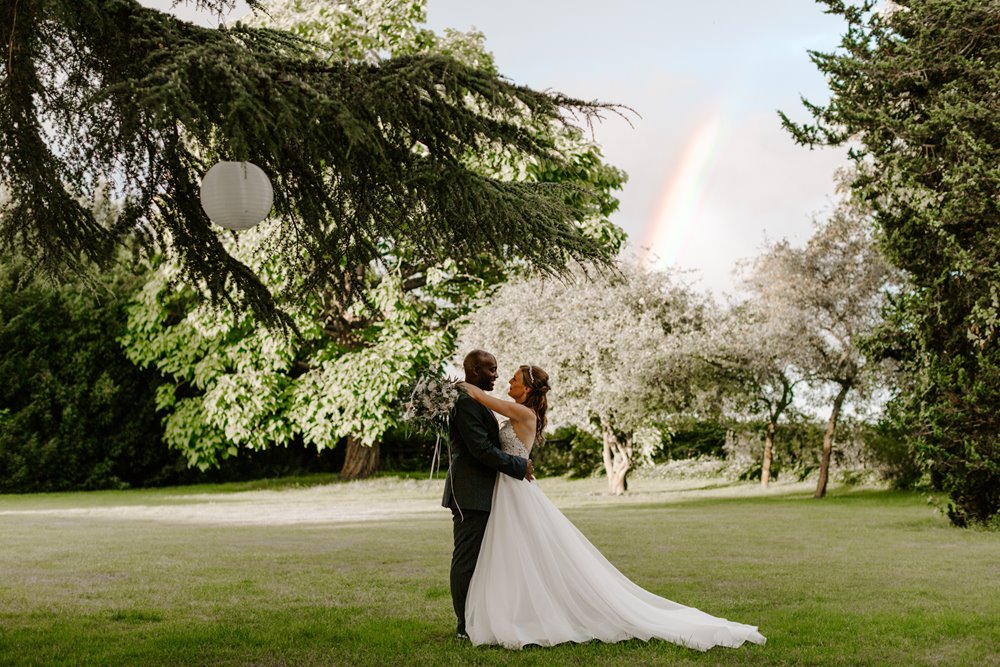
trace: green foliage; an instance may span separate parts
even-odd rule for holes
[[[820,463],[819,459],[825,425],[822,421],[799,414],[794,414],[784,423],[777,427],[775,441],[780,444],[776,446],[772,466],[772,478],[777,479],[782,472],[801,481],[818,470]],[[758,439],[764,428],[764,424],[755,424],[754,434]],[[850,437],[842,432],[842,437],[838,442],[839,446]],[[842,448],[838,447],[833,456],[843,457]],[[759,479],[759,474],[748,478]]]
[[[185,454],[190,465],[206,470],[243,448],[255,451],[300,441],[321,451],[336,445],[349,434],[372,446],[387,429],[398,425],[399,415],[393,400],[411,376],[443,356],[449,339],[446,331],[426,329],[418,320],[419,308],[402,296],[399,276],[386,275],[369,296],[379,315],[347,336],[333,337],[324,329],[323,308],[317,301],[311,311],[291,310],[303,336],[287,338],[256,325],[247,313],[241,316],[214,308],[188,286],[175,290],[171,282],[173,267],[165,263],[158,269],[129,310],[128,330],[120,337],[131,359],[142,366],[155,366],[172,379],[157,392],[157,406],[165,412],[165,441]],[[256,247],[245,243],[243,250],[252,255]]]
[[[382,436],[380,442],[380,455],[379,465],[381,470],[397,472],[415,472],[422,473],[425,479],[428,477],[433,456],[435,441],[435,437],[415,433],[407,427],[399,428],[394,427],[387,430]],[[440,471],[442,477],[448,466],[447,456],[442,456]]]
[[[994,28],[998,16],[995,3],[984,0],[936,0],[895,2],[876,10],[874,1],[853,8],[840,1],[826,0],[829,10],[848,21],[841,51],[811,54],[814,62],[828,79],[833,97],[827,106],[807,104],[817,123],[799,126],[784,118],[785,125],[802,144],[841,144],[850,138],[860,177],[853,186],[856,195],[873,206],[882,249],[889,262],[905,272],[908,283],[892,302],[886,322],[872,348],[876,353],[899,361],[904,373],[896,398],[897,431],[905,434],[935,481],[951,498],[950,516],[955,524],[986,523],[1000,511],[1000,282],[1000,209],[996,195],[1000,172],[1000,105],[1000,34]]]
[[[723,456],[728,433],[733,425],[721,420],[707,420],[686,418],[675,420],[668,429],[663,429],[666,434],[660,449],[653,458],[654,462],[703,457],[719,457]]]
[[[924,473],[919,456],[913,450],[913,439],[899,428],[899,420],[891,418],[891,415],[874,426],[868,434],[867,444],[882,479],[897,489],[913,489],[925,486],[928,476]]]
[[[891,435],[878,426],[853,419],[843,419],[838,429],[832,454],[832,465],[841,482],[863,478],[869,481],[888,480],[893,476],[892,465],[885,450],[898,444],[891,441]],[[770,474],[773,479],[781,478],[801,481],[817,473],[820,466],[820,451],[826,427],[825,421],[793,411],[783,422],[775,427],[773,458]],[[701,422],[698,427],[710,433],[725,430],[723,451],[728,467],[735,478],[743,480],[760,480],[762,472],[763,439],[768,423],[763,419],[746,421],[728,420]]]
[[[274,212],[283,225],[271,244],[303,279],[283,285],[281,303],[299,303],[328,289],[345,302],[360,295],[348,287],[351,276],[405,244],[421,263],[436,261],[442,246],[469,257],[495,251],[526,258],[540,272],[559,273],[569,258],[607,262],[610,258],[599,242],[580,232],[575,184],[543,183],[480,170],[477,155],[500,154],[517,163],[547,163],[562,169],[576,168],[546,128],[573,128],[572,117],[589,121],[614,107],[520,87],[484,66],[455,59],[471,52],[470,44],[455,40],[435,54],[428,30],[405,31],[423,14],[423,3],[390,3],[388,11],[402,14],[382,36],[383,13],[352,10],[358,3],[328,3],[326,20],[342,38],[317,45],[287,31],[244,24],[218,30],[196,26],[130,0],[50,0],[4,3],[0,18],[6,56],[0,59],[0,179],[11,199],[0,211],[0,250],[18,250],[52,270],[86,260],[109,265],[116,243],[142,229],[139,242],[152,256],[156,248],[177,260],[187,282],[200,285],[213,304],[239,310],[250,308],[262,324],[291,326],[294,319],[280,308],[271,289],[249,266],[229,253],[201,208],[200,178],[217,159],[248,160],[263,168],[275,186]],[[100,175],[114,182],[114,195],[126,201],[117,223],[105,228],[77,199],[93,195]],[[226,0],[197,0],[200,5],[220,9]]]
[[[604,468],[601,453],[601,444],[591,433],[571,425],[560,427],[546,437],[544,444],[536,446],[532,451],[532,460],[537,476],[554,476],[567,475],[572,478],[592,477]]]
[[[529,270],[543,272],[573,255],[560,241],[532,225],[548,225],[534,212],[484,253],[480,247],[430,237],[418,228],[406,225],[403,233],[375,238],[378,252],[362,265],[345,262],[339,285],[301,293],[311,277],[298,269],[311,251],[283,245],[284,223],[272,220],[239,235],[218,235],[223,250],[257,275],[299,333],[286,337],[264,328],[246,310],[214,303],[210,285],[194,280],[174,257],[164,257],[130,311],[129,326],[122,340],[135,363],[156,367],[172,381],[158,393],[158,405],[165,413],[166,441],[184,453],[190,465],[206,470],[244,450],[257,451],[299,442],[323,452],[350,436],[369,447],[399,426],[401,411],[396,400],[402,388],[423,371],[439,369],[454,351],[454,326],[513,271]],[[523,120],[531,141],[556,147],[562,158],[536,160],[501,145],[469,146],[461,161],[474,177],[507,191],[502,197],[523,197],[522,186],[550,179],[542,191],[558,192],[572,227],[606,258],[619,251],[624,234],[606,219],[618,204],[609,191],[622,185],[624,174],[601,161],[599,148],[582,140],[580,132],[543,115]],[[290,0],[276,5],[268,21],[305,33],[327,52],[354,61],[377,59],[372,50],[400,53],[456,51],[488,71],[492,62],[477,39],[464,40],[456,32],[440,39],[413,24],[422,17],[423,2],[361,3],[342,5],[304,4]],[[486,207],[467,220],[483,215],[497,221]],[[550,253],[544,263],[536,260],[543,248]],[[463,205],[481,206],[471,199]]]
[[[90,281],[73,281],[57,287],[28,274],[28,261],[8,258],[0,264],[0,492],[50,491],[72,489],[116,488],[173,481],[178,459],[163,446],[153,398],[161,379],[156,370],[139,370],[126,357],[114,339],[125,326],[125,304],[143,277],[123,265],[104,275],[92,273]]]

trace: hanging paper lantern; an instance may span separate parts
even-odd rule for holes
[[[251,228],[266,218],[270,211],[273,203],[273,188],[267,175],[257,166],[249,162],[237,162],[223,161],[212,166],[202,179],[201,190],[201,202],[204,210],[213,223],[228,229],[239,230]]]

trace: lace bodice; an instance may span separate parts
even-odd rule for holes
[[[499,433],[501,446],[502,450],[506,453],[524,458],[528,458],[530,453],[530,447],[521,442],[516,434],[510,421],[507,421],[501,428]]]

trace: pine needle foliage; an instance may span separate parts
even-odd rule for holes
[[[610,261],[606,247],[581,232],[572,201],[577,185],[501,180],[480,174],[470,165],[476,155],[498,149],[553,169],[572,167],[549,134],[532,129],[554,123],[583,126],[616,107],[519,86],[495,74],[440,55],[401,56],[377,62],[320,57],[317,46],[285,31],[241,25],[216,29],[200,27],[128,0],[7,0],[0,11],[0,183],[9,198],[0,213],[0,252],[23,252],[46,270],[81,269],[90,262],[107,265],[123,239],[134,235],[147,251],[162,250],[180,259],[187,280],[203,285],[216,303],[250,311],[267,327],[291,323],[256,273],[228,253],[200,205],[200,178],[218,160],[250,160],[271,177],[275,192],[273,215],[283,222],[270,251],[296,259],[295,269],[304,277],[286,297],[297,299],[314,290],[348,285],[352,274],[400,246],[412,247],[418,256],[439,256],[442,246],[459,256],[492,253],[522,257],[539,273],[560,274],[570,260]],[[100,224],[83,204],[104,178],[123,201],[122,213],[111,227]],[[193,4],[220,12],[230,4],[224,0],[198,0]]]
[[[798,142],[809,146],[850,144],[850,154],[859,169],[851,190],[873,210],[882,254],[907,278],[903,289],[890,300],[885,321],[872,344],[874,353],[897,360],[904,371],[889,413],[896,428],[903,434],[929,473],[932,484],[950,496],[949,516],[956,525],[995,523],[1000,511],[1000,202],[997,197],[1000,175],[1000,5],[994,0],[896,0],[891,2],[824,0],[828,13],[841,16],[847,24],[839,49],[831,53],[811,52],[812,61],[828,80],[832,98],[825,106],[804,102],[814,122],[798,124],[783,116],[784,125]]]

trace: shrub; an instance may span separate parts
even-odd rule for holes
[[[27,275],[25,262],[15,257],[0,265],[0,412],[0,491],[13,492],[113,488],[169,482],[178,468],[178,456],[162,446],[160,421],[155,411],[154,392],[160,380],[156,373],[140,370],[128,361],[115,340],[124,325],[124,304],[140,276],[122,267],[96,277],[91,285],[78,278],[57,286]]]
[[[698,421],[694,420],[682,420],[660,430],[665,434],[662,445],[653,458],[654,464],[675,460],[709,457],[718,458],[723,456],[727,435],[732,425],[720,420]]]
[[[553,476],[568,475],[574,478],[589,477],[603,472],[602,443],[589,433],[572,426],[563,426],[547,436],[544,444],[535,447],[532,452],[532,460],[536,473],[541,476]]]

